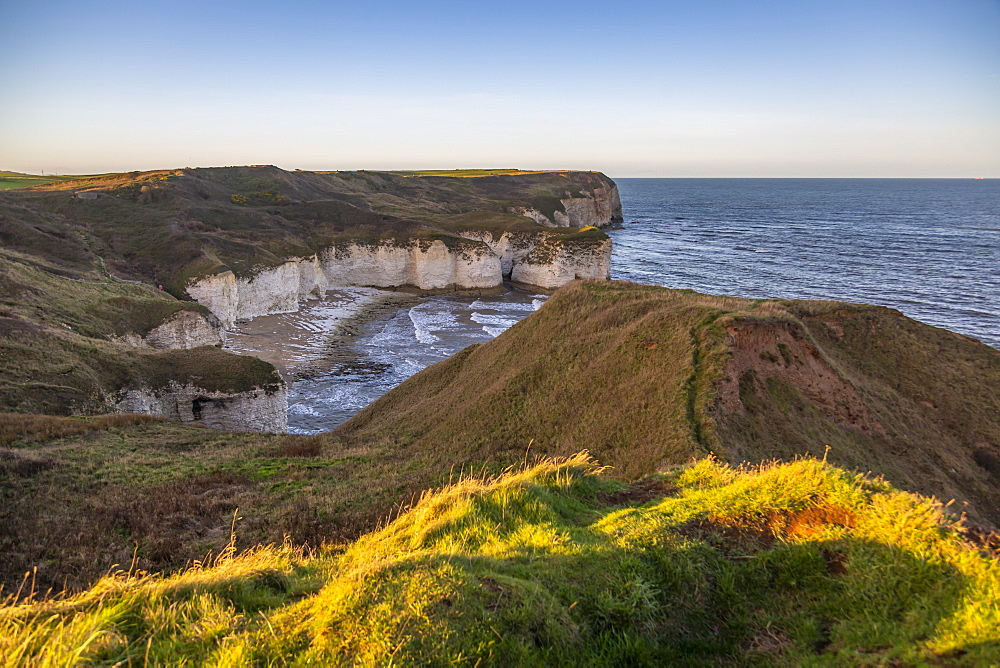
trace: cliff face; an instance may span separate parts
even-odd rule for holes
[[[115,412],[128,413],[140,413],[227,431],[282,433],[287,430],[287,392],[283,385],[278,389],[267,389],[257,388],[243,392],[230,393],[206,390],[191,384],[182,384],[172,381],[161,387],[122,391],[109,398],[109,404]]]
[[[494,288],[500,285],[500,260],[482,243],[466,242],[450,249],[441,239],[428,242],[414,240],[403,244],[389,243],[365,244],[355,243],[333,246],[322,253],[321,262],[330,285],[385,287],[411,286],[424,290],[456,289],[467,290]]]
[[[139,347],[145,347],[157,350],[178,349],[190,349],[202,346],[220,346],[224,344],[225,334],[220,321],[214,315],[185,310],[179,310],[170,316],[144,336],[134,333],[130,333],[120,337],[111,337],[117,341]]]
[[[548,214],[535,207],[515,207],[511,210],[529,218],[541,225],[559,227],[583,227],[592,226],[600,228],[623,222],[621,199],[617,186],[609,178],[606,183],[594,186],[589,191],[583,191],[580,196],[559,198],[559,205]]]
[[[586,242],[573,243],[550,237],[544,233],[530,234],[506,232],[495,239],[490,233],[474,232],[461,232],[467,238],[481,241],[499,258],[502,278],[514,282],[546,289],[555,289],[573,280],[580,279],[604,280],[609,279],[612,247],[610,239],[591,240]]]
[[[567,240],[559,235],[539,232],[506,232],[497,237],[488,232],[461,232],[464,242],[448,245],[441,241],[412,240],[407,242],[348,243],[333,245],[312,258],[291,260],[279,266],[260,270],[250,276],[238,277],[230,270],[194,281],[187,288],[189,295],[212,312],[226,328],[231,328],[236,320],[269,314],[297,311],[299,301],[320,297],[330,286],[411,287],[423,290],[486,290],[500,288],[505,280],[551,290],[575,279],[605,280],[610,275],[611,241],[605,235]]]

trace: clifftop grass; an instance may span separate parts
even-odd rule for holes
[[[560,463],[548,461],[492,479],[467,479],[423,498],[411,511],[345,549],[305,554],[289,548],[260,548],[237,557],[230,551],[169,578],[127,573],[109,576],[79,596],[0,608],[0,649],[10,665],[71,662],[236,665],[300,663],[443,665],[454,663],[576,665],[772,665],[915,664],[984,665],[1000,661],[1000,564],[962,539],[961,528],[942,515],[937,504],[813,460],[736,470],[709,459],[626,488],[608,479],[584,456]]]
[[[54,176],[36,175],[5,171],[0,171],[0,190],[12,190],[65,181],[72,181],[89,178],[93,178],[101,175],[71,176]]]
[[[105,398],[123,389],[158,389],[174,381],[180,384],[195,384],[209,391],[240,392],[258,387],[273,390],[282,383],[271,366],[252,357],[240,357],[209,347],[195,350],[153,351],[115,342],[117,338],[129,333],[144,336],[181,309],[207,315],[207,309],[197,304],[176,299],[150,285],[113,279],[96,269],[72,271],[33,256],[2,249],[0,261],[0,407],[21,412],[60,414],[106,412]]]

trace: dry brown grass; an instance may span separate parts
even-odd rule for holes
[[[27,442],[45,441],[83,434],[89,431],[102,430],[114,427],[127,427],[160,419],[145,415],[125,414],[104,415],[86,418],[76,418],[31,414],[9,413],[0,413],[0,445],[9,445],[18,441]]]
[[[36,591],[79,591],[107,572],[113,564],[155,572],[178,568],[227,548],[235,512],[237,548],[287,541],[308,548],[341,544],[365,533],[418,498],[423,490],[448,481],[449,465],[427,470],[400,459],[385,443],[373,442],[353,448],[327,436],[291,436],[227,433],[137,416],[125,415],[79,418],[2,414],[0,422],[15,439],[0,451],[0,583],[7,594],[17,589],[25,572],[31,572]]]
[[[314,458],[320,455],[324,441],[322,437],[297,435],[290,435],[283,438],[280,442],[276,452],[276,456]]]

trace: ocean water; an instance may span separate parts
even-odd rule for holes
[[[609,232],[614,244],[612,278],[735,296],[833,299],[890,306],[917,320],[963,333],[1000,349],[1000,180],[860,179],[617,179],[623,202],[625,224]],[[546,297],[516,290],[501,297],[434,297],[365,326],[353,345],[354,361],[334,365],[327,373],[290,385],[289,428],[294,434],[330,430],[416,372],[451,355],[467,345],[488,341],[539,307]]]
[[[315,433],[329,430],[347,420],[358,411],[427,366],[443,360],[469,345],[489,341],[541,306],[546,296],[513,289],[505,295],[489,297],[430,297],[415,305],[400,309],[390,316],[366,324],[353,342],[351,359],[334,363],[327,373],[292,382],[289,388],[289,432],[294,433]]]
[[[889,306],[923,322],[962,333],[1000,349],[1000,180],[952,179],[616,179],[622,196],[625,225],[609,233],[613,240],[612,278],[712,293],[757,298],[771,297],[832,299]]]

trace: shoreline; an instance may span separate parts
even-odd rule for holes
[[[236,354],[254,356],[275,366],[287,385],[322,374],[335,364],[353,361],[357,355],[347,349],[364,325],[399,309],[418,304],[423,300],[417,295],[396,291],[389,291],[372,288],[335,288],[328,291],[323,298],[303,303],[297,312],[264,315],[245,321],[237,321],[238,328],[227,332],[227,341],[223,349]]]

